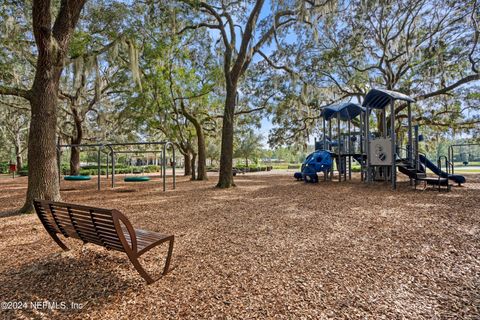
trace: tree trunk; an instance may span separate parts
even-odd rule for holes
[[[191,166],[191,180],[195,180],[197,179],[196,174],[196,170],[195,166],[197,155],[197,153],[193,152],[192,151]]]
[[[17,153],[16,159],[16,163],[17,171],[20,171],[22,169],[23,165],[23,159],[21,154]]]
[[[20,133],[21,132],[17,132],[16,135],[15,149],[16,161],[17,172],[21,170],[23,166],[23,162],[21,146]]]
[[[184,102],[181,102],[182,113],[194,126],[197,138],[198,156],[198,162],[197,171],[198,169],[196,180],[207,180],[206,159],[206,150],[205,139],[203,129],[199,121],[194,115],[189,113],[186,109]],[[191,166],[195,166],[195,161],[193,161]]]
[[[190,176],[192,174],[191,161],[190,157],[188,153],[184,154],[184,176]]]
[[[80,148],[78,147],[73,147],[71,148],[70,159],[70,175],[74,176],[80,174]]]
[[[245,158],[246,163],[246,167],[249,167],[248,157]]]
[[[234,117],[236,101],[236,86],[231,84],[227,84],[226,89],[226,95],[223,119],[222,136],[219,179],[217,187],[222,188],[227,188],[235,186],[233,179],[233,148],[234,126]]]
[[[205,137],[203,131],[203,129],[199,123],[197,123],[198,125],[198,129],[195,125],[197,137],[198,157],[197,178],[195,179],[200,180],[208,180],[207,174],[206,157],[206,150]]]
[[[57,105],[59,81],[63,68],[65,57],[68,51],[71,36],[78,21],[85,0],[65,0],[61,2],[57,17],[52,25],[51,8],[51,1],[34,0],[32,9],[33,31],[38,52],[35,77],[29,95],[29,99],[31,107],[31,117],[28,146],[28,162],[29,166],[28,177],[28,185],[25,203],[20,212],[33,212],[33,199],[60,200],[60,195],[58,175],[56,144]]]
[[[57,201],[61,199],[60,198],[56,152],[56,130],[57,110],[56,106],[59,81],[61,70],[47,61],[38,61],[36,75],[32,89],[31,106],[31,118],[28,145],[28,185],[26,201],[21,211],[26,212],[33,211],[33,199],[41,199]]]
[[[71,145],[77,145],[81,144],[83,137],[82,121],[81,120],[76,109],[72,107],[73,118],[74,116],[75,130],[75,136],[71,140]],[[72,147],[70,155],[70,175],[80,175],[80,147]]]

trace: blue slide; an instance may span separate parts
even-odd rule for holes
[[[435,174],[443,178],[447,178],[455,182],[456,183],[461,184],[466,182],[466,180],[464,176],[455,174],[448,174],[439,168],[433,163],[424,156],[420,154],[419,157],[420,162],[422,163]]]
[[[322,150],[317,150],[306,157],[306,158],[302,165],[301,172],[296,172],[293,177],[298,180],[302,180],[306,182],[318,182],[318,177],[317,172],[322,172],[325,174],[330,170],[333,163],[332,155],[330,151]]]

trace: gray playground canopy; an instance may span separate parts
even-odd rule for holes
[[[400,100],[408,102],[415,102],[414,99],[404,94],[398,92],[382,89],[372,89],[367,94],[363,103],[363,107],[367,107],[371,109],[382,109],[386,107],[392,100]]]
[[[351,102],[345,102],[347,103],[342,103],[329,106],[322,109],[321,115],[326,121],[330,120],[339,116],[342,121],[350,120],[358,116],[360,113],[365,111],[365,109],[359,105]]]

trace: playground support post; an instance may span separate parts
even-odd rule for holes
[[[414,133],[415,139],[414,148],[415,166],[416,171],[418,172],[420,168],[419,165],[419,150],[418,140],[419,134],[419,129],[418,125],[415,125],[414,128]]]
[[[413,166],[413,158],[412,145],[413,141],[412,136],[412,121],[411,104],[409,101],[408,104],[408,147],[407,151],[408,155],[407,155],[410,166],[414,167]]]
[[[56,158],[57,156],[57,163],[58,179],[59,185],[61,181],[61,174],[62,176],[61,169],[61,151],[58,144],[57,143],[56,149],[57,153]]]
[[[410,165],[410,167],[414,167],[413,156],[413,149],[412,124],[412,123],[411,102],[408,102],[407,112],[408,114],[408,144],[407,153],[408,161]],[[412,178],[410,176],[410,185],[412,186],[414,182]]]
[[[107,153],[106,162],[106,177],[108,181],[109,175],[109,157],[110,155],[111,154]]]
[[[328,149],[326,147],[326,122],[325,117],[321,117],[323,118],[323,148],[324,150]]]
[[[166,142],[163,146],[163,163],[164,161],[163,170],[163,191],[166,191],[166,150],[168,146],[171,146],[172,150],[173,165],[172,165],[173,185],[173,189],[177,188],[176,187],[176,173],[175,169],[176,165],[175,152],[174,144],[171,142]]]
[[[98,172],[97,187],[99,191],[101,187],[101,165],[100,161],[101,157],[101,148],[99,148],[97,152],[97,161],[98,159],[97,166],[97,174]]]
[[[166,151],[165,153],[166,149],[164,144],[163,146],[163,152],[164,150],[162,157],[162,173],[163,189],[164,193],[166,190]]]
[[[333,133],[332,125],[332,121],[330,121],[328,122],[329,126],[329,135],[331,142],[333,142],[332,131]],[[333,180],[334,173],[333,168],[333,163],[330,167],[330,180]],[[330,142],[328,149],[329,151],[333,151],[333,147],[331,143]]]
[[[352,165],[351,156],[352,152],[351,135],[351,122],[349,119],[348,124],[348,152],[349,156],[348,161],[348,166],[349,174],[348,172],[349,180],[351,180],[352,176],[351,171]]]
[[[337,166],[339,178],[339,182],[341,182],[342,178],[342,167],[341,148],[341,139],[340,134],[341,130],[340,125],[341,125],[340,118],[340,113],[337,113],[337,160],[338,158]]]
[[[365,142],[366,156],[367,154],[366,161],[366,182],[370,182],[371,181],[370,172],[370,155],[369,134],[370,129],[369,126],[370,109],[368,104],[366,105],[365,118]]]
[[[364,150],[363,145],[364,141],[363,124],[363,118],[365,115],[365,113],[361,113],[360,116],[359,121],[360,121],[359,125],[360,125],[360,148],[361,159],[360,164],[361,177],[361,181],[364,181],[364,173],[363,154]]]
[[[386,109],[388,109],[385,107],[382,112],[381,114],[382,120],[383,134],[383,138],[386,138],[387,136],[388,129],[387,128],[387,119],[386,115],[387,111]]]
[[[391,171],[391,175],[392,189],[395,190],[396,188],[396,147],[395,126],[395,112],[394,101],[392,98],[390,104],[391,105],[390,116],[390,129],[391,143],[392,141],[391,148],[392,158]],[[386,108],[385,108],[385,114],[386,112]]]
[[[115,174],[115,156],[113,148],[111,146],[107,145],[107,146],[110,150],[111,160],[111,166],[112,170],[111,175],[111,188],[114,188]]]

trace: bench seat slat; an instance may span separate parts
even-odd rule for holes
[[[101,229],[95,230],[95,228],[91,226],[86,226],[82,224],[74,223],[72,226],[72,224],[68,225],[64,223],[63,228],[67,228],[70,230],[82,232],[88,232],[97,236],[97,237],[104,236],[111,236],[118,239],[118,237],[117,233],[112,230],[105,230]],[[60,221],[61,224],[66,222]]]
[[[110,216],[110,219],[102,217],[98,217],[93,214],[93,218],[97,221],[100,223],[108,225],[111,225],[113,222],[112,218]],[[72,211],[72,216],[76,219],[87,221],[90,221],[91,223],[91,219],[92,217],[89,215],[77,215],[73,212]],[[70,217],[70,213],[69,215],[68,211],[58,211],[55,213],[59,216],[61,216],[69,218]]]
[[[160,233],[139,229],[135,229],[135,233],[137,242],[138,250],[141,251],[145,248],[158,241],[160,241],[169,237],[170,236],[166,235]],[[131,241],[130,236],[125,228],[122,228],[126,239],[129,244],[130,245],[131,245]]]
[[[97,234],[93,231],[80,228],[77,228],[78,232],[82,234],[87,236],[94,237],[99,240],[98,234]],[[113,241],[117,241],[118,244],[122,244],[121,243],[118,239],[118,235],[108,234],[102,235],[103,238],[107,238]]]
[[[84,228],[88,228],[95,231],[95,225],[90,221],[83,220],[73,217],[74,223],[77,225],[83,226]],[[116,232],[115,228],[106,224],[99,224],[95,223],[100,230],[107,232],[112,232],[116,234]],[[58,220],[64,223],[71,224],[71,219],[64,217],[59,215]]]
[[[95,225],[98,227],[102,229],[102,230],[111,231],[115,231],[115,228],[110,225],[102,223],[103,224],[98,224],[95,220],[95,224],[90,220],[90,221],[80,219],[73,217],[72,217],[75,223],[82,226],[91,228],[91,229],[95,230]],[[65,223],[67,223],[72,224],[71,219],[63,216],[58,216],[57,219]]]

